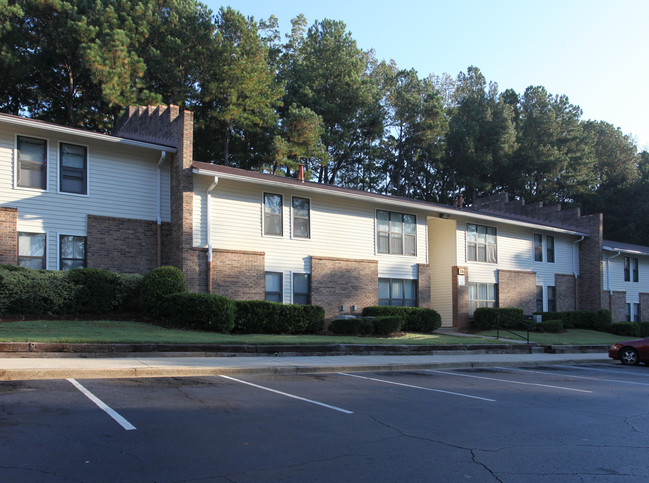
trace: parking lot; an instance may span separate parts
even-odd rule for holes
[[[176,378],[27,381],[0,381],[0,481],[13,481],[395,481],[602,481],[645,480],[649,435],[649,368],[605,364],[410,371],[382,373],[343,373],[275,376],[259,375]]]

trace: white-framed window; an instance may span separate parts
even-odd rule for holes
[[[636,322],[640,322],[641,320],[640,304],[638,303],[633,303],[633,321]]]
[[[554,236],[548,235],[546,235],[546,261],[549,263],[555,263],[555,241]]]
[[[469,292],[469,316],[472,317],[476,309],[482,307],[496,307],[496,284],[490,283],[477,283],[471,282],[468,284]]]
[[[624,282],[639,282],[639,259],[634,257],[624,257]]]
[[[497,231],[495,227],[472,224],[467,224],[467,261],[473,261],[493,263],[497,263]]]
[[[270,193],[263,193],[264,213],[264,235],[277,236],[283,236],[283,199],[282,195]]]
[[[536,311],[539,312],[543,312],[544,310],[543,290],[543,286],[541,285],[537,285],[536,288]]]
[[[416,234],[416,216],[414,215],[378,210],[376,212],[376,229],[377,253],[416,256],[417,235]]]
[[[265,299],[266,301],[283,303],[283,274],[280,272],[265,272]]]
[[[534,258],[535,262],[543,262],[544,258],[544,244],[543,240],[544,236],[541,234],[536,233],[533,235],[534,253]],[[550,235],[545,235],[545,260],[548,263],[555,263],[555,240],[554,236]]]
[[[34,233],[18,232],[18,265],[21,266],[36,269],[46,269],[46,234],[42,233]]]
[[[417,307],[417,280],[407,279],[379,278],[379,305],[388,306],[394,306]]]
[[[293,303],[301,305],[311,305],[310,274],[298,273],[293,273]]]
[[[76,268],[86,268],[86,236],[66,235],[60,235],[59,240],[59,266],[60,270],[68,270]]]
[[[59,145],[59,192],[86,195],[88,194],[88,148],[85,146],[61,142]]]
[[[47,190],[47,140],[18,135],[16,139],[16,187]]]
[[[556,287],[554,286],[548,286],[547,289],[547,294],[548,312],[556,312],[557,310],[556,299]]]
[[[627,302],[626,304],[626,308],[625,321],[628,321],[626,322],[632,321],[632,319],[631,308],[632,304]]]
[[[306,239],[310,238],[310,199],[298,197],[292,197],[293,238],[302,238]]]

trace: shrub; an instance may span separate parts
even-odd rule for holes
[[[472,328],[479,330],[487,330],[496,328],[500,319],[500,328],[516,329],[525,328],[520,322],[524,322],[524,313],[523,309],[517,308],[492,308],[482,307],[476,309],[474,313],[474,317],[471,323]]]
[[[640,337],[644,338],[649,337],[649,322],[638,322],[637,325],[637,336]]]
[[[120,302],[118,298],[121,286],[121,280],[117,274],[105,270],[86,268],[80,268],[64,272],[64,277],[75,287],[74,296],[65,309],[68,313],[85,314],[101,314],[113,311],[118,308]]]
[[[141,288],[143,277],[141,274],[125,274],[117,273],[120,281],[119,288],[117,295],[117,299],[119,310],[126,311],[141,311]]]
[[[50,315],[63,313],[63,309],[70,301],[74,294],[74,286],[65,278],[61,272],[50,272],[42,270],[36,270],[23,267],[5,266],[0,266],[0,314],[17,315]]]
[[[536,330],[543,332],[551,332],[555,333],[564,330],[563,322],[558,319],[553,320],[546,320],[539,323],[535,326]]]
[[[608,331],[612,322],[612,315],[610,310],[606,309],[600,309],[595,313],[595,317],[593,327],[594,330],[603,331]]]
[[[169,322],[176,327],[224,332],[230,332],[234,326],[235,308],[233,301],[225,297],[211,294],[199,293],[178,292],[165,296],[167,312],[166,316]]]
[[[608,330],[612,333],[618,335],[622,336],[626,336],[637,337],[639,328],[638,323],[632,322],[617,322],[610,325]]]
[[[328,328],[332,333],[339,335],[343,334],[358,335],[371,335],[374,331],[374,324],[371,319],[353,318],[349,319],[336,319],[331,322]]]
[[[290,304],[282,304],[265,301],[235,301],[236,311],[234,332],[241,333],[279,333],[294,334],[321,331],[324,326],[325,313],[323,308],[318,306]]]
[[[381,316],[369,320],[373,323],[374,329],[374,334],[379,335],[389,335],[393,333],[397,332],[401,330],[403,324],[403,320],[401,316]]]
[[[142,307],[145,314],[154,317],[166,316],[170,308],[164,297],[176,293],[183,293],[187,291],[183,274],[178,268],[169,266],[163,266],[155,269],[145,275],[142,281],[141,287]]]
[[[541,312],[542,320],[562,320],[565,329],[569,329],[573,328],[606,331],[612,320],[610,311],[606,309],[602,309],[596,312],[582,311],[548,312]]]
[[[432,309],[413,307],[372,306],[369,306],[362,309],[362,316],[367,317],[394,316],[400,316],[403,320],[402,330],[407,331],[427,333],[432,333],[440,327],[442,322],[439,313]]]

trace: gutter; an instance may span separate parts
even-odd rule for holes
[[[156,227],[157,233],[157,267],[161,266],[162,262],[161,243],[161,167],[166,157],[166,151],[161,151],[161,155],[160,159],[157,164],[157,197],[156,195],[157,206],[156,213],[157,217],[156,221],[157,221]]]

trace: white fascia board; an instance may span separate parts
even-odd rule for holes
[[[0,115],[0,122],[13,125],[33,128],[63,134],[101,141],[102,142],[108,142],[159,151],[165,151],[171,153],[176,153],[177,149],[173,147],[133,140],[105,134],[88,131],[47,123],[36,121],[28,118],[12,117],[5,117]]]
[[[601,248],[606,251],[622,253],[629,254],[638,255],[649,256],[649,246],[646,251],[637,250],[626,248],[620,248],[612,246],[606,246],[606,245]]]
[[[347,192],[325,189],[321,189],[311,183],[302,185],[266,179],[253,178],[234,174],[194,168],[193,173],[198,175],[222,178],[247,183],[258,184],[266,186],[275,186],[279,188],[310,192],[319,192],[326,195],[346,198],[375,203],[393,207],[407,208],[425,212],[432,216],[446,215],[450,218],[466,218],[488,222],[512,225],[577,236],[588,236],[587,233],[541,224],[503,218],[497,216],[464,212],[456,209],[433,205],[425,202],[412,202],[400,199],[392,199],[388,197],[384,199],[368,196],[362,192],[354,193],[353,191]]]

